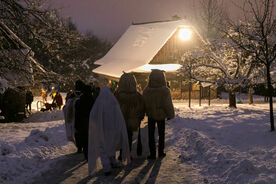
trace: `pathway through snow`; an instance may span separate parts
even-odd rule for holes
[[[167,152],[167,156],[162,159],[158,159],[154,161],[149,161],[145,158],[148,154],[147,133],[147,125],[144,124],[143,128],[141,129],[143,148],[143,154],[140,158],[135,154],[136,146],[136,141],[134,141],[133,150],[132,154],[134,157],[133,161],[127,166],[115,169],[110,176],[105,176],[102,171],[99,171],[94,177],[88,176],[88,164],[84,159],[82,154],[71,153],[64,156],[50,166],[50,169],[40,175],[36,176],[33,183],[47,184],[50,183],[62,183],[60,184],[74,183],[78,184],[85,183],[110,183],[114,184],[118,183],[188,183],[202,183],[203,179],[198,177],[197,171],[186,164],[183,164],[180,157],[176,155],[174,149],[171,147],[173,143],[166,148]],[[137,136],[137,132],[134,136],[135,140]]]

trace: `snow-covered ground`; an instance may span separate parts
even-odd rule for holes
[[[246,95],[241,95],[242,104],[237,104],[238,108],[234,109],[228,107],[225,94],[222,100],[211,100],[211,106],[207,106],[207,101],[203,101],[201,106],[198,105],[198,101],[193,100],[192,107],[188,108],[187,101],[175,101],[176,118],[167,122],[166,127],[166,148],[167,156],[159,164],[160,169],[155,175],[156,179],[150,180],[152,175],[140,172],[148,177],[147,182],[154,181],[157,183],[182,183],[191,178],[190,183],[245,184],[245,183],[268,184],[276,184],[276,132],[270,132],[269,115],[269,111],[268,104],[263,103],[263,97],[255,97],[256,105],[246,105]],[[42,173],[46,172],[54,163],[59,161],[62,157],[76,151],[74,145],[66,142],[63,115],[61,111],[43,112],[37,112],[34,105],[33,113],[25,122],[19,123],[4,123],[0,124],[0,183],[10,184],[11,183],[30,183],[35,175],[36,178]],[[127,182],[133,183],[130,178],[136,178],[137,172],[128,172],[129,177]],[[141,136],[146,138],[147,128],[146,123]],[[145,182],[145,179],[141,178],[140,174],[139,184]],[[147,155],[147,149],[144,149],[143,155]],[[189,175],[185,180],[185,174]],[[40,99],[36,97],[36,102]],[[142,162],[147,163],[146,159]],[[133,162],[137,162],[134,158]]]

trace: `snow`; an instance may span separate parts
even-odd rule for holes
[[[166,122],[166,143],[165,150],[168,154],[164,159],[153,162],[148,161],[144,158],[148,154],[147,141],[147,129],[146,118],[142,127],[143,155],[140,159],[132,152],[134,159],[130,166],[126,166],[122,171],[115,172],[114,176],[104,177],[102,172],[94,177],[88,177],[87,163],[73,170],[72,176],[68,174],[65,182],[70,183],[76,183],[87,180],[105,183],[185,183],[242,184],[246,183],[265,184],[276,184],[276,132],[270,132],[268,104],[263,103],[263,97],[254,96],[255,105],[248,105],[245,94],[238,95],[244,104],[237,104],[238,108],[234,109],[228,107],[226,94],[222,94],[223,99],[212,100],[210,107],[204,99],[200,107],[196,101],[192,101],[192,107],[188,108],[188,102],[184,100],[174,102],[176,117]],[[31,183],[32,179],[42,177],[44,172],[49,173],[63,157],[76,151],[75,146],[66,141],[64,122],[62,111],[38,112],[33,106],[33,114],[22,123],[0,123],[0,183],[10,184],[15,183]],[[59,178],[58,172],[52,171],[51,179],[52,183]],[[62,168],[69,164],[68,160],[56,168]],[[72,161],[78,161],[77,157],[71,156]],[[35,97],[36,102],[41,97]]]
[[[145,65],[148,64],[174,33],[178,27],[187,27],[191,29],[198,34],[190,24],[185,20],[180,20],[174,21],[163,22],[132,25],[129,27],[119,40],[110,50],[104,57],[94,63],[100,65],[102,65],[92,71],[96,73],[107,75],[115,77],[119,77],[125,72],[136,72],[136,69]]]

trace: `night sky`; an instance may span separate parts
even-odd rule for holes
[[[172,16],[176,14],[182,18],[189,18],[196,11],[194,11],[197,6],[193,0],[57,0],[49,0],[48,2],[51,7],[58,8],[62,8],[62,13],[64,17],[71,17],[73,21],[77,26],[80,32],[84,33],[90,31],[102,39],[114,42],[120,37],[132,22],[143,22],[159,20],[166,20],[171,19]],[[227,10],[231,12],[232,15],[236,15],[236,12],[232,12],[235,8],[228,6]]]

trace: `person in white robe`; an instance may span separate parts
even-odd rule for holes
[[[111,91],[107,86],[101,88],[99,95],[96,100],[90,113],[89,127],[88,160],[88,170],[90,175],[92,175],[97,171],[103,167],[103,170],[106,175],[110,173],[112,167],[117,167],[119,161],[115,159],[116,151],[122,150],[122,162],[127,165],[130,161],[130,154],[129,150],[128,137],[125,123],[124,118],[120,109],[120,105]]]
[[[77,99],[78,101],[82,93],[83,87],[85,85],[82,81],[78,80],[77,80],[75,84],[75,90],[73,94],[68,95],[67,100],[64,106],[63,105],[63,110],[65,122],[65,126],[66,134],[67,141],[73,142],[77,147],[75,133],[75,106]]]

